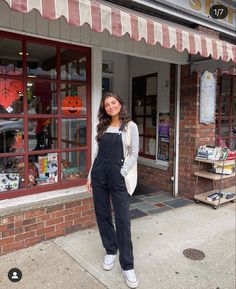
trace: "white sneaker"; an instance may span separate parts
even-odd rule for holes
[[[117,255],[105,255],[103,263],[103,269],[106,270],[111,270],[113,267],[115,262],[116,256]]]
[[[134,270],[135,269],[130,269],[132,270],[121,270],[123,271],[123,275],[124,275],[127,286],[131,288],[137,288],[139,283],[139,282],[136,277]]]

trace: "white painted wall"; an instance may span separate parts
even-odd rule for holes
[[[169,101],[170,79],[170,65],[171,64],[162,62],[135,57],[131,57],[130,64],[130,77],[132,78],[138,76],[154,73],[158,73],[157,101],[157,112],[169,112]]]
[[[119,95],[124,101],[127,107],[128,107],[129,103],[129,56],[122,54],[116,53],[112,53],[104,50],[102,54],[103,62],[109,61],[113,63],[113,74],[111,75],[112,79],[112,90],[117,93],[119,94]]]
[[[158,117],[160,112],[168,113],[170,111],[169,104],[170,82],[170,64],[168,63],[140,58],[135,57],[131,57],[130,62],[130,81],[134,77],[155,73],[157,73],[158,77],[157,94],[157,116],[156,139],[156,144],[158,144]],[[140,157],[139,162],[145,165],[161,168],[159,169],[166,169],[168,166],[168,162],[163,161],[159,160],[151,160],[144,158]],[[155,149],[158,150],[158,147]],[[130,89],[131,92],[131,86]]]

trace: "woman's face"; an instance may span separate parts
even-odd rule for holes
[[[107,114],[112,117],[115,116],[120,113],[122,105],[120,103],[117,99],[111,96],[112,97],[107,97],[104,102],[104,107]]]

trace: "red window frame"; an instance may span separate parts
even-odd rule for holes
[[[224,74],[223,74],[219,77],[218,84],[218,89],[216,115],[216,119],[217,123],[216,128],[216,139],[217,145],[221,145],[222,141],[227,144],[228,148],[231,149],[233,148],[228,144],[232,144],[233,141],[236,141],[236,137],[232,135],[233,129],[233,123],[236,122],[236,115],[233,114],[233,104],[236,98],[236,95],[234,95],[233,90],[233,80],[235,84],[236,79],[236,75]],[[227,121],[229,125],[228,126],[228,131],[230,132],[228,136],[222,136],[222,125],[223,121]],[[229,94],[225,96],[224,94],[223,96],[223,82],[224,80],[228,80],[230,84],[229,89]],[[225,112],[226,111],[222,111],[222,105],[225,100],[228,100],[229,106],[229,111]]]
[[[157,135],[155,131],[155,136],[147,132],[146,122],[147,118],[151,118],[152,116],[151,114],[147,114],[146,111],[147,104],[146,103],[146,98],[152,99],[152,100],[155,104],[154,110],[156,116],[157,108],[157,104],[156,106],[157,98],[157,94],[149,95],[145,94],[139,96],[139,99],[143,101],[143,114],[139,115],[135,114],[135,102],[136,96],[134,95],[133,88],[133,84],[135,81],[144,82],[146,83],[147,79],[151,77],[156,77],[157,84],[158,86],[158,73],[154,73],[150,74],[140,76],[134,77],[133,76],[132,85],[132,104],[133,102],[132,109],[132,117],[135,122],[138,123],[136,119],[141,118],[143,119],[143,133],[139,133],[139,137],[143,137],[142,144],[142,151],[139,152],[139,155],[148,159],[152,159],[154,160],[156,159],[156,155],[157,154],[153,155],[146,153],[146,140],[150,139],[151,138],[155,138],[155,142],[157,142]],[[146,86],[145,86],[145,90],[146,90]]]
[[[17,40],[22,42],[22,49],[23,53],[22,57],[23,63],[23,75],[13,77],[23,81],[24,87],[23,114],[0,114],[0,118],[24,118],[24,153],[0,153],[0,157],[3,158],[18,156],[23,156],[25,161],[25,176],[28,176],[29,169],[28,162],[28,156],[49,153],[58,153],[58,164],[61,164],[61,154],[64,152],[81,151],[87,151],[86,166],[86,173],[88,173],[91,161],[91,48],[49,40],[5,32],[0,32],[0,38],[5,38],[13,40]],[[27,107],[27,81],[32,81],[32,78],[27,76],[27,67],[26,44],[27,42],[55,47],[57,52],[56,57],[56,67],[57,75],[56,79],[40,79],[34,78],[34,81],[48,81],[56,83],[57,87],[57,97],[58,108],[60,107],[61,101],[60,90],[61,84],[72,84],[77,85],[81,83],[86,85],[86,113],[79,118],[86,119],[87,124],[86,145],[82,147],[74,148],[62,148],[62,129],[61,122],[62,118],[78,118],[78,116],[67,116],[62,114],[60,109],[56,114],[28,114]],[[57,129],[58,133],[58,148],[56,149],[33,151],[28,151],[28,119],[33,119],[46,118],[54,118],[58,120],[58,125]],[[60,50],[65,48],[79,51],[86,55],[86,81],[77,81],[63,80],[61,79]],[[58,165],[58,182],[53,184],[40,186],[28,187],[28,177],[25,177],[25,187],[17,190],[4,192],[0,192],[0,200],[10,198],[22,196],[37,193],[55,190],[82,185],[86,184],[86,179],[71,180],[68,182],[62,182],[61,175],[61,165]],[[12,76],[6,75],[1,75],[1,78],[12,78]]]

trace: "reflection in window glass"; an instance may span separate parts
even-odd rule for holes
[[[85,115],[86,113],[86,87],[87,86],[83,85],[65,84],[61,84],[61,93],[62,113],[65,115],[72,116]]]
[[[56,89],[56,85],[55,83],[45,82],[33,82],[29,81],[31,82],[27,82],[27,88],[28,108],[28,112],[31,114],[56,114],[57,112],[57,104]]]
[[[222,80],[222,96],[230,96],[231,85],[230,84],[230,79],[225,77],[223,77]]]
[[[47,78],[51,79],[55,79],[57,74],[56,73],[56,47],[49,46],[36,44],[32,43],[28,43],[27,46],[27,73],[29,77]]]
[[[0,153],[7,153],[14,152],[18,153],[24,151],[24,127],[23,118],[15,119],[0,119]]]
[[[56,153],[47,153],[49,154],[37,155],[33,155],[29,157],[29,186],[38,186],[48,184],[53,184],[58,182],[58,154]]]
[[[53,118],[40,118],[36,119],[29,119],[28,141],[28,145],[29,151],[35,150],[39,150],[54,149],[58,148],[57,126],[57,121]]]
[[[23,92],[24,88],[23,83],[21,80],[15,79],[8,79],[0,78],[0,113],[9,114],[19,114],[23,112]]]
[[[77,119],[75,118],[71,119],[67,118],[68,119],[62,119],[62,148],[69,148],[74,147],[85,146],[86,144],[86,120]]]
[[[76,50],[66,49],[62,49],[61,52],[61,79],[65,80],[86,81],[86,63],[87,61],[86,56],[80,54],[82,53]]]
[[[4,39],[0,38],[0,74],[9,75],[22,75],[22,56],[23,52],[22,51],[22,42],[20,41],[8,39]]]
[[[25,184],[24,160],[24,156],[15,156],[17,157],[9,158],[0,158],[0,193],[8,191],[17,190],[21,188],[24,188]]]
[[[66,152],[62,153],[63,176],[63,180],[68,180],[66,181],[77,179],[85,178],[86,176],[86,160],[87,152],[85,151],[74,151],[72,152]]]

